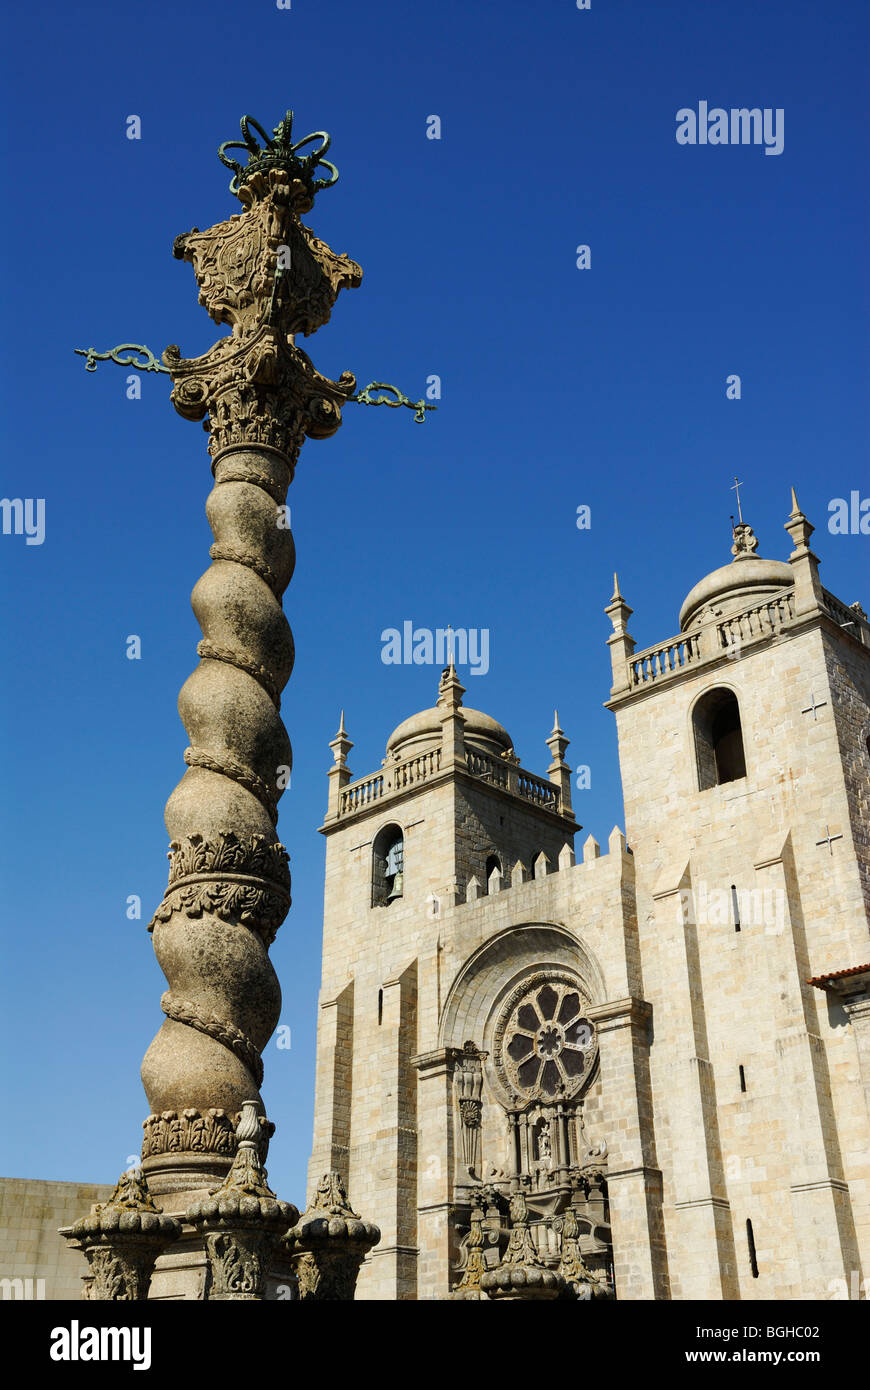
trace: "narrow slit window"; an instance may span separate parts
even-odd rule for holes
[[[745,1093],[747,1088],[746,1085],[744,1066],[740,1063],[739,1068],[740,1091]]]
[[[741,925],[739,909],[739,901],[736,886],[732,884],[731,889],[732,911],[733,915],[734,927],[735,932],[741,932]]]
[[[383,1011],[383,990],[381,987],[378,992],[378,1026],[382,1025]]]
[[[753,1229],[751,1219],[747,1219],[746,1223],[747,1239],[748,1248],[751,1272],[753,1278],[758,1278],[759,1274]]]

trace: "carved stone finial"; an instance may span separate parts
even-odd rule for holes
[[[347,735],[344,711],[342,709],[339,728],[333,740],[328,745],[333,752],[334,762],[337,767],[344,768],[346,764],[347,755],[354,745]]]
[[[736,560],[753,555],[758,548],[758,541],[749,523],[739,522],[732,527],[733,541],[731,551]]]
[[[121,1175],[107,1204],[94,1204],[89,1214],[58,1232],[72,1248],[80,1250],[88,1261],[92,1282],[85,1296],[94,1301],[143,1301],[147,1299],[150,1280],[156,1260],[163,1250],[181,1235],[181,1225],[171,1217],[163,1215],[155,1206],[142,1171],[136,1168]]]
[[[352,1301],[359,1269],[366,1254],[380,1239],[380,1231],[377,1226],[360,1218],[350,1205],[340,1173],[333,1171],[323,1175],[318,1185],[313,1204],[286,1235],[285,1244],[292,1257],[298,1282],[300,1301]]]
[[[291,1204],[278,1200],[268,1184],[267,1174],[259,1159],[259,1101],[245,1101],[236,1131],[237,1151],[231,1168],[222,1186],[208,1196],[192,1203],[185,1217],[203,1238],[208,1259],[210,1279],[206,1296],[209,1301],[259,1301],[263,1299],[270,1260],[283,1233],[298,1218],[298,1210]]]
[[[521,1190],[512,1194],[510,1201],[510,1231],[508,1244],[499,1266],[482,1274],[480,1282],[481,1289],[491,1298],[498,1301],[519,1300],[553,1300],[565,1290],[565,1280],[545,1265],[538,1255],[529,1227],[529,1217],[525,1193]]]
[[[798,503],[794,487],[791,487],[792,510],[784,526],[795,547],[789,559],[794,560],[810,554],[809,547],[809,540],[815,529],[802,511]]]
[[[465,693],[465,689],[461,684],[456,672],[455,666],[452,661],[442,673],[439,682],[437,705],[443,708],[459,708],[462,703],[462,697]]]
[[[620,637],[627,635],[627,621],[632,615],[633,611],[625,600],[620,590],[617,575],[614,571],[614,588],[612,596],[604,611],[610,619],[615,634]]]

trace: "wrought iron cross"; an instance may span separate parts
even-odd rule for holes
[[[801,710],[802,713],[813,712],[814,722],[816,722],[817,716],[816,712],[818,709],[826,706],[828,702],[815,702],[814,693],[811,692],[811,705]]]
[[[815,844],[818,846],[825,844],[828,846],[830,855],[832,855],[832,842],[844,837],[842,833],[831,836],[829,829],[829,827],[826,823],[826,836]]]

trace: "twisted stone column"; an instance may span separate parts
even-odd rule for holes
[[[176,410],[207,428],[215,484],[205,506],[214,537],[209,568],[193,589],[192,604],[203,635],[198,647],[199,665],[180,690],[179,711],[188,735],[187,770],[167,803],[165,817],[170,839],[170,883],[151,924],[155,952],[169,984],[160,1004],[167,1017],[145,1056],[141,1073],[152,1112],[146,1121],[142,1163],[152,1192],[180,1215],[195,1197],[224,1179],[238,1147],[235,1126],[244,1102],[257,1098],[260,1158],[264,1160],[270,1131],[260,1097],[263,1050],[278,1021],[282,994],[267,951],[291,903],[287,854],[276,835],[278,803],[289,777],[292,746],[280,717],[280,695],[293,666],[293,637],[280,603],[296,562],[285,500],[303,440],[330,436],[341,424],[341,407],[356,387],[350,373],[335,382],[321,375],[294,339],[325,324],[340,289],[360,284],[360,266],[326,246],[299,220],[327,181],[315,177],[329,143],[325,135],[291,143],[292,112],[269,137],[248,116],[241,121],[248,161],[245,167],[219,153],[236,174],[231,185],[246,210],[212,228],[178,237],[174,254],[193,263],[202,302],[216,322],[233,328],[199,359],[183,359],[177,346],[166,349]],[[317,138],[323,142],[310,156],[300,150]],[[264,140],[262,148],[250,132],[253,125]]]
[[[274,834],[282,770],[291,767],[291,745],[279,714],[279,695],[292,669],[294,643],[279,601],[294,569],[292,533],[276,526],[277,500],[284,501],[292,474],[289,461],[276,451],[232,450],[215,459],[215,485],[206,505],[214,536],[213,563],[193,590],[192,605],[203,632],[199,665],[180,691],[179,711],[191,743],[184,755],[189,769],[167,803],[166,824],[171,838],[169,886],[152,924],[155,952],[169,984],[160,1004],[167,1018],[143,1062],[143,1080],[154,1115],[192,1109],[205,1117],[215,1108],[234,1118],[247,1097],[258,1096],[263,1074],[261,1054],[278,1021],[282,994],[267,951],[291,903],[287,855]],[[160,1144],[152,1124],[148,1139]],[[193,1166],[213,1166],[209,1157]]]

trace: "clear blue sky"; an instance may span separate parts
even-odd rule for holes
[[[508,725],[525,766],[543,772],[554,705],[593,786],[576,797],[579,820],[602,842],[621,816],[604,608],[617,567],[639,647],[674,635],[680,601],[697,578],[728,559],[735,472],[764,554],[785,558],[789,483],[816,527],[823,581],[845,601],[866,600],[868,537],[827,534],[828,501],[869,487],[867,457],[867,8],[863,0],[738,0],[725,4],[598,0],[584,13],[571,0],[519,3],[294,0],[288,12],[267,1],[14,6],[6,18],[6,164],[3,496],[45,498],[45,543],[0,535],[4,588],[3,679],[4,1124],[2,1174],[111,1182],[138,1148],[147,1106],[137,1073],[158,1025],[163,981],[144,927],[166,884],[164,802],[185,768],[175,695],[197,660],[189,591],[208,563],[206,436],[171,410],[165,377],[144,377],[141,401],[125,399],[125,372],[111,364],[88,376],[72,348],[134,340],[195,356],[218,335],[197,300],[191,267],[171,258],[173,236],[238,210],[215,152],[247,111],[269,128],[292,106],[299,134],[326,127],[341,176],[307,219],[323,238],[364,265],[363,287],[342,296],[328,326],[304,344],[322,371],[393,382],[417,397],[433,372],[443,379],[442,407],[421,426],[407,413],[350,406],[334,440],[306,443],[290,497],[299,564],[285,600],[298,658],[282,707],[296,753],[292,787],[282,800],[279,831],[292,856],[295,903],[273,949],[293,1048],[267,1048],[264,1099],[278,1128],[268,1168],[279,1195],[301,1203],[311,1132],[324,847],[327,746],[345,706],[355,775],[375,770],[392,727],[435,699],[436,669],[381,664],[380,631],[391,625],[488,627],[490,673],[467,679],[468,700]],[[783,108],[785,149],[677,145],[676,111],[699,104]],[[742,376],[742,400],[725,400],[727,374]],[[126,920],[126,897],[141,894],[143,920]],[[142,140],[125,138],[127,115],[141,116]],[[126,637],[141,636],[142,660],[126,660]],[[591,245],[591,270],[574,266],[579,243]],[[441,116],[442,140],[425,138],[430,114]],[[591,506],[591,530],[575,527],[578,505]]]

